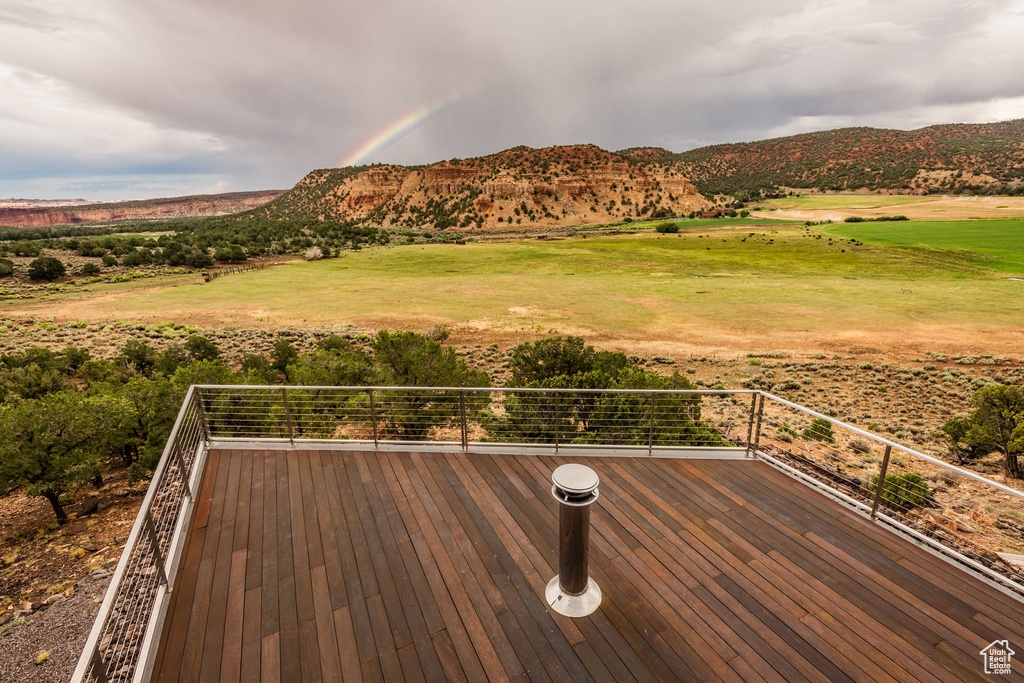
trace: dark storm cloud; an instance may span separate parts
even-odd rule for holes
[[[410,111],[447,98],[453,102],[376,158],[409,164],[484,154],[519,144],[535,146],[590,142],[612,149],[651,143],[677,150],[702,144],[753,139],[845,125],[908,127],[948,121],[1021,117],[1024,5],[1020,0],[973,2],[930,0],[830,2],[726,0],[722,2],[526,0],[516,3],[385,0],[377,3],[177,0],[47,0],[7,0],[0,15],[0,196],[15,194],[19,177],[32,187],[44,187],[43,173],[98,188],[108,175],[137,177],[145,186],[147,169],[179,175],[190,192],[207,184],[238,189],[289,187],[309,169],[335,165],[363,142]]]

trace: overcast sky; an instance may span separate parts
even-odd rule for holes
[[[1024,117],[1024,0],[774,0],[526,0],[495,2],[484,0],[228,0],[0,0],[0,198],[128,198],[290,187],[310,169],[335,166],[417,110],[434,112],[369,161],[420,163],[492,153],[512,146],[593,143],[610,150],[651,144],[679,151],[706,144],[752,140],[856,124],[907,129],[943,122],[982,122]]]

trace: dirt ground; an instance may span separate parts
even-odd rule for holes
[[[590,343],[608,350],[651,355],[741,357],[748,353],[766,350],[778,351],[796,356],[833,353],[891,357],[920,355],[929,352],[953,355],[989,353],[996,355],[1012,355],[1024,352],[1020,342],[1021,328],[982,324],[938,325],[923,322],[907,324],[895,329],[848,329],[836,334],[832,330],[758,329],[726,320],[718,322],[706,321],[700,328],[663,326],[656,330],[610,333],[559,324],[559,333],[583,337]],[[299,317],[261,315],[259,310],[241,307],[205,313],[191,312],[180,317],[189,328],[238,330],[240,338],[276,336],[278,329],[301,335],[346,332],[374,333],[378,329],[428,329],[448,322],[425,315],[417,319],[372,315],[351,319],[344,325],[314,325]],[[447,325],[454,343],[468,345],[497,343],[502,346],[515,345],[548,335],[546,329],[525,329],[489,320],[474,320],[465,324]],[[110,317],[91,317],[92,312],[70,300],[20,307],[15,321],[33,317],[57,325],[86,322],[105,333],[94,335],[94,343],[104,345],[107,330],[119,323]],[[154,316],[137,320],[138,325],[149,326],[165,323],[166,317]],[[31,337],[23,337],[6,344],[31,343]],[[119,296],[111,293],[93,300]]]
[[[49,503],[41,497],[29,497],[16,493],[0,498],[0,559],[3,565],[0,571],[0,615],[24,608],[25,603],[42,603],[50,596],[61,593],[83,577],[118,560],[149,482],[128,486],[126,468],[110,469],[104,476],[104,485],[98,490],[91,486],[84,487],[74,494],[75,502],[67,507],[70,521],[60,527]],[[84,508],[98,504],[97,512],[82,515]]]

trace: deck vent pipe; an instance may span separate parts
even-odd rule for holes
[[[545,594],[548,603],[553,610],[566,616],[581,617],[592,613],[599,607],[602,597],[601,590],[593,579],[589,578],[589,551],[590,507],[598,498],[599,477],[591,468],[578,464],[565,464],[555,469],[552,475],[552,495],[559,504],[559,574],[548,583]]]

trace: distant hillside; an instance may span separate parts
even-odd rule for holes
[[[989,124],[947,124],[906,131],[860,127],[804,134],[756,142],[718,145],[657,157],[662,163],[672,163],[706,195],[725,194],[735,195],[775,187],[801,188],[836,191],[953,192],[1024,194],[1024,118],[1012,121]],[[650,148],[641,150],[645,157],[650,154]]]
[[[674,216],[711,206],[688,179],[670,164],[612,153],[589,144],[538,149],[519,147],[488,156],[415,167],[385,165],[312,171],[292,189],[272,202],[249,213],[254,216],[276,218],[312,218],[362,222],[396,228],[442,228],[453,227],[491,229],[521,225],[536,227],[610,222],[626,218]]]
[[[133,220],[180,218],[214,216],[236,213],[260,206],[281,195],[285,191],[240,192],[212,195],[204,195],[59,207],[21,208],[0,208],[0,225],[15,227],[36,227]]]
[[[82,199],[41,199],[12,198],[8,199],[0,199],[0,208],[39,208],[83,206],[104,203],[93,200],[93,201]]]

